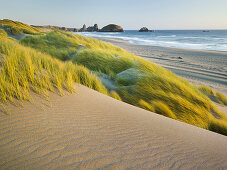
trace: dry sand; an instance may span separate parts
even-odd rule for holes
[[[119,169],[140,169],[144,168],[159,169],[223,169],[227,168],[227,137],[174,120],[144,110],[119,101],[99,93],[84,86],[79,86],[77,94],[69,94],[61,97],[56,94],[51,94],[48,102],[33,93],[32,103],[24,102],[23,107],[16,107],[10,104],[7,109],[12,115],[6,115],[0,110],[0,169],[94,169],[98,168]]]
[[[227,96],[227,52],[207,51],[197,50],[179,49],[175,48],[161,47],[145,45],[139,45],[130,43],[119,39],[96,38],[104,41],[109,42],[126,50],[144,58],[161,66],[190,81],[197,84],[204,84],[219,90]],[[183,59],[179,59],[180,56]]]

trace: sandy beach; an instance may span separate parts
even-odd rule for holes
[[[180,170],[227,170],[227,24],[226,20],[227,12],[227,0],[196,0],[192,1],[182,0],[175,1],[165,0],[142,0],[138,1],[126,0],[96,1],[92,0],[78,1],[73,0],[63,1],[1,1],[0,34],[0,170]]]
[[[6,108],[11,114],[7,115],[0,111],[0,169],[101,169],[105,168],[112,169],[195,169],[199,168],[204,169],[223,169],[227,168],[227,137],[222,135],[155,114],[119,101],[99,93],[86,87],[80,85],[77,89],[77,94],[67,94],[62,97],[54,93],[51,94],[49,100],[47,101],[38,95],[32,93],[32,102],[24,102],[23,106],[18,107],[10,105]]]
[[[163,47],[144,45],[133,44],[123,40],[97,37],[97,39],[107,42],[111,43],[128,51],[144,58],[145,59],[155,63],[161,66],[190,81],[196,84],[204,84],[221,91],[223,93],[227,96],[227,52],[209,51],[182,49]]]

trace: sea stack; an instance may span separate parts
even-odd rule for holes
[[[143,27],[138,31],[141,32],[155,32],[153,30],[149,30],[147,27]]]
[[[93,32],[98,31],[98,25],[96,24],[93,25],[95,26],[90,26],[85,30],[88,32]]]
[[[106,26],[101,29],[100,32],[124,32],[123,28],[121,26],[113,24],[110,24]]]
[[[86,29],[86,25],[84,23],[83,27],[78,31],[80,32],[84,32],[88,29]]]
[[[86,25],[84,23],[83,27],[83,31],[86,31]]]
[[[98,31],[99,29],[98,30],[98,25],[96,24],[94,24],[94,31]]]

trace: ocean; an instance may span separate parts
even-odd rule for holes
[[[201,30],[158,30],[154,32],[139,32],[135,30],[127,30],[124,32],[115,32],[117,33],[109,32],[83,32],[78,34],[80,34],[89,37],[98,37],[111,38],[125,40],[131,43],[139,44],[144,45],[150,45],[154,46],[169,47],[189,49],[211,50],[214,51],[227,51],[227,30],[211,30],[208,32],[204,32]]]

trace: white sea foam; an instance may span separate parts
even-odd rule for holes
[[[141,33],[143,34],[136,32],[138,31],[131,32],[126,32],[128,31],[121,33],[117,32],[115,33],[91,32],[87,32],[79,33],[79,34],[90,37],[99,37],[117,39],[128,41],[128,42],[143,45],[150,45],[154,46],[173,47],[178,48],[195,49],[210,50],[223,51],[227,51],[227,32],[226,30],[225,36],[222,37],[220,33],[216,35],[204,35],[201,31],[201,34],[197,33],[195,36],[193,33],[191,35],[190,32],[185,32],[185,34],[181,33],[182,34],[178,34],[162,33],[160,36],[160,33],[156,34],[157,33],[147,33],[149,34]]]

